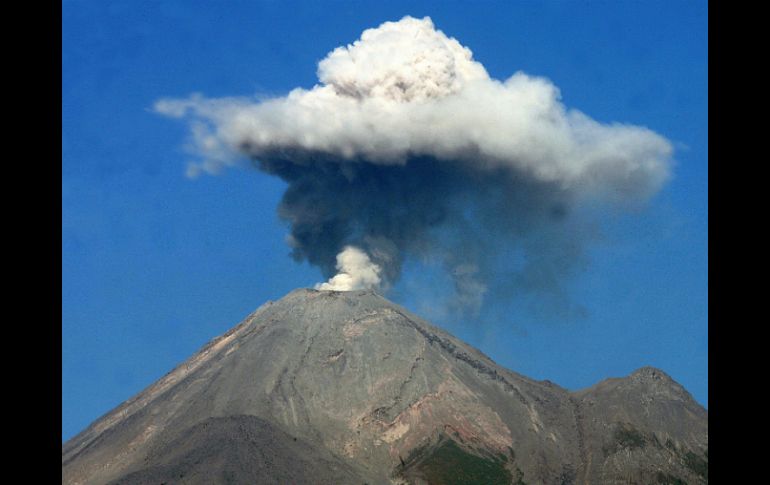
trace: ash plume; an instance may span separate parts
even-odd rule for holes
[[[190,121],[192,145],[200,160],[188,166],[188,176],[213,172],[249,161],[260,170],[289,183],[277,212],[290,226],[289,244],[294,258],[318,266],[329,281],[318,286],[328,289],[387,288],[398,280],[405,260],[438,261],[453,280],[458,304],[472,309],[479,307],[491,280],[505,280],[503,285],[531,291],[561,292],[562,280],[577,268],[590,241],[590,222],[579,209],[600,205],[622,207],[642,203],[657,192],[669,176],[672,146],[665,138],[644,127],[615,123],[605,125],[561,104],[559,89],[548,80],[518,72],[503,81],[491,78],[469,49],[435,28],[430,18],[406,18],[364,31],[357,42],[334,49],[318,65],[318,84],[310,89],[296,88],[284,97],[208,99],[198,95],[185,99],[163,99],[155,104],[156,112]]]

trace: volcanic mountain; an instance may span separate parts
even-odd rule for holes
[[[371,291],[336,292],[299,289],[276,302],[269,302],[148,388],[91,424],[62,446],[62,482],[68,484],[216,484],[220,483],[277,484],[618,484],[641,483],[699,484],[708,482],[708,414],[686,390],[661,371],[647,366],[623,378],[610,378],[590,388],[573,393],[550,382],[533,380],[501,367],[479,351]]]

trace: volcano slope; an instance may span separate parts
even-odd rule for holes
[[[479,351],[371,291],[336,292],[301,289],[263,306],[148,388],[111,411],[62,446],[62,482],[67,484],[252,483],[287,484],[646,484],[650,483],[693,484],[708,483],[708,414],[687,391],[659,369],[641,368],[627,377],[609,379],[583,391],[571,392],[548,381],[536,381],[501,367]]]

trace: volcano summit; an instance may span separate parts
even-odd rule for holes
[[[661,370],[645,367],[626,377],[608,379],[588,389],[571,392],[548,381],[537,381],[503,368],[477,350],[369,290],[344,292],[297,289],[275,303],[270,301],[152,385],[93,423],[62,446],[62,482],[68,484],[248,483],[367,484],[523,484],[708,483],[708,413],[679,385]]]

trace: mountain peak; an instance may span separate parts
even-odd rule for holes
[[[667,374],[663,371],[657,368],[650,366],[645,366],[638,369],[631,373],[629,377],[633,379],[642,380],[640,381],[652,380],[654,381],[661,380],[673,382],[673,379]]]
[[[382,296],[373,289],[366,289],[348,290],[344,291],[340,290],[324,290],[312,288],[298,288],[288,293],[284,298],[291,296],[302,295],[323,295],[339,297],[349,297],[354,298],[358,297],[373,296],[383,298]]]

